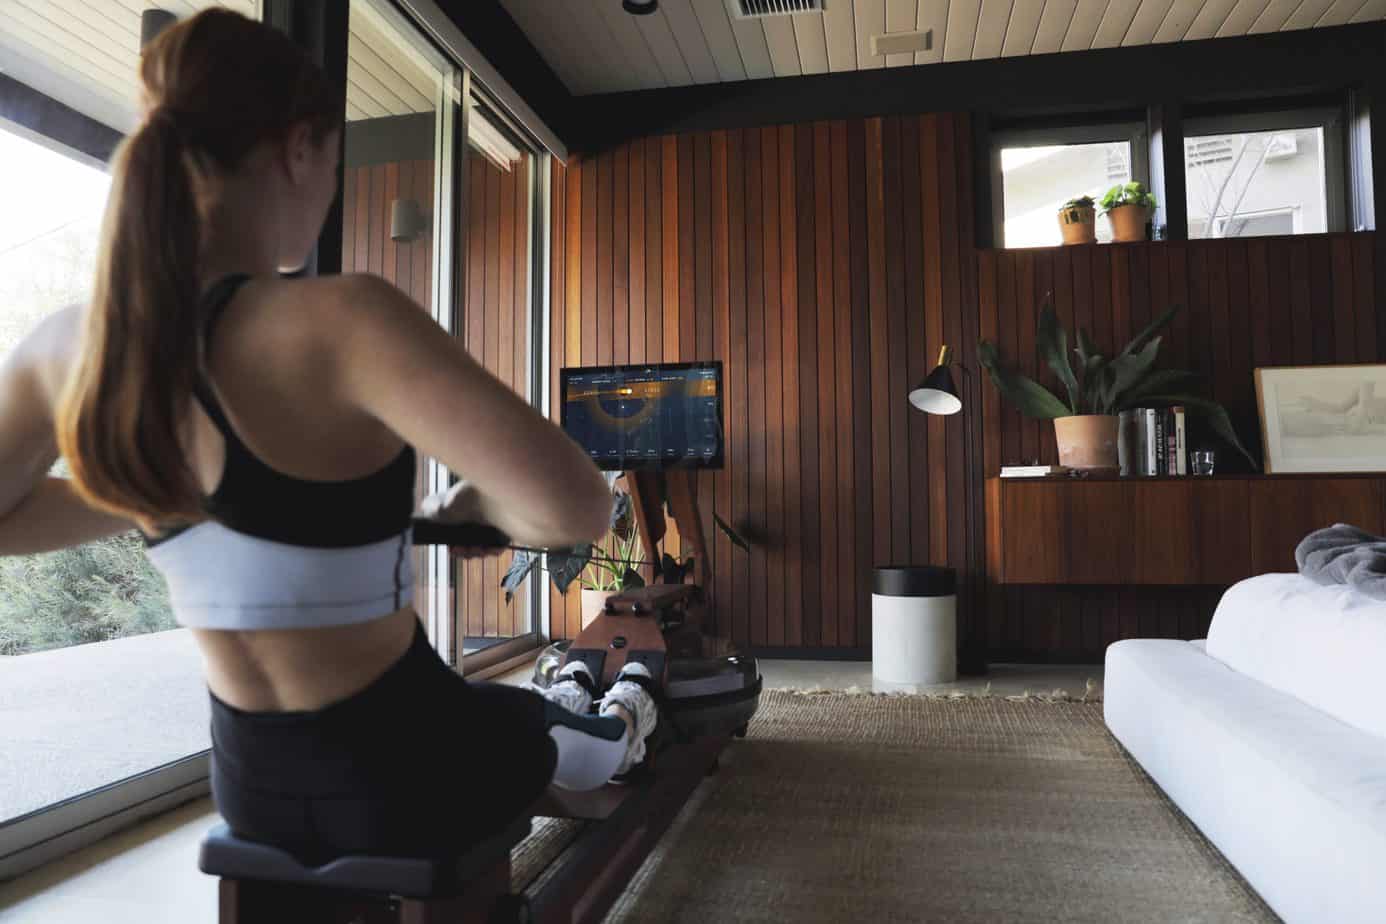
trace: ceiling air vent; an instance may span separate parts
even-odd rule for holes
[[[828,0],[727,0],[728,11],[733,17],[742,19],[821,12],[825,9]]]

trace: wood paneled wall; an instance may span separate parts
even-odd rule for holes
[[[463,294],[462,336],[469,353],[489,371],[522,396],[530,393],[531,364],[528,356],[531,295],[530,173],[527,159],[516,163],[506,172],[473,151],[466,164],[466,233],[459,258],[466,261],[466,290]],[[527,630],[521,602],[506,604],[500,582],[509,567],[511,554],[459,563],[456,570],[460,622],[466,638],[510,638]]]
[[[1159,365],[1193,370],[1206,378],[1205,392],[1225,405],[1244,444],[1259,457],[1260,435],[1252,370],[1259,366],[1379,362],[1386,356],[1386,332],[1375,297],[1374,232],[1359,233],[978,252],[980,332],[1028,374],[1057,389],[1056,378],[1035,358],[1035,321],[1046,294],[1052,291],[1058,316],[1069,330],[1086,327],[1104,352],[1120,348],[1166,306],[1185,305],[1164,338]],[[1108,643],[1131,636],[1195,638],[1205,632],[1223,587],[1178,588],[990,588],[987,593],[985,631],[992,660],[1099,660]],[[983,391],[984,469],[991,476],[1003,465],[1028,461],[1057,462],[1052,423],[1024,419],[988,385]],[[1195,436],[1216,452],[1222,470],[1246,471],[1248,467],[1227,445]]]
[[[724,363],[727,428],[727,467],[698,477],[705,531],[713,540],[717,632],[760,647],[863,648],[870,645],[869,592],[872,565],[896,562],[976,564],[981,486],[965,491],[963,438],[980,434],[959,418],[930,418],[909,408],[905,394],[927,371],[944,341],[970,354],[976,341],[971,132],[967,115],[933,114],[649,137],[553,171],[552,360],[554,367],[633,362],[720,360]],[[577,599],[555,597],[551,630],[556,638],[576,633]],[[713,510],[753,542],[749,555],[736,549],[711,526]],[[980,402],[967,402],[975,424]]]

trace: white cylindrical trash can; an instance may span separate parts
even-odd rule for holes
[[[954,569],[929,566],[886,566],[875,568],[872,599],[872,671],[875,679],[891,683],[916,684],[950,683],[956,679],[956,575]]]

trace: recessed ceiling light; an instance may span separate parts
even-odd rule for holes
[[[649,15],[656,11],[658,4],[658,0],[623,0],[622,4],[625,11],[633,15]]]

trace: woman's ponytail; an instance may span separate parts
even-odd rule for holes
[[[93,506],[132,518],[148,531],[201,517],[203,492],[189,463],[188,413],[192,390],[203,370],[200,332],[201,257],[216,205],[207,200],[217,175],[236,170],[256,145],[283,139],[294,125],[308,122],[318,143],[342,124],[344,99],[300,48],[281,32],[230,11],[213,8],[165,30],[144,50],[140,66],[145,98],[154,104],[138,129],[116,151],[92,302],[86,320],[80,361],[71,374],[57,414],[57,440],[80,494]]]
[[[92,304],[86,319],[81,363],[71,377],[58,420],[59,447],[84,498],[98,507],[133,517],[145,527],[194,518],[200,509],[201,490],[187,461],[183,428],[192,388],[201,367],[198,330],[198,271],[202,231],[190,173],[192,157],[172,111],[157,107],[117,151]]]

